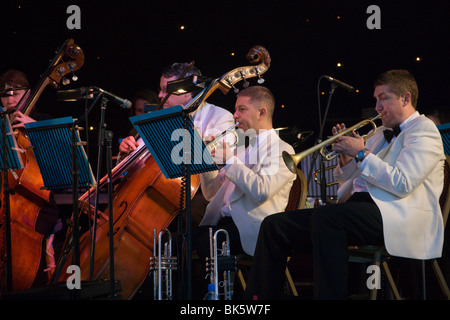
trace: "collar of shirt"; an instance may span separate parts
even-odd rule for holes
[[[403,130],[407,123],[413,120],[418,117],[419,117],[419,115],[418,111],[415,111],[412,115],[402,122],[399,126],[401,130]]]

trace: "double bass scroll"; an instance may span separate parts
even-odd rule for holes
[[[21,111],[24,115],[30,115],[34,109],[36,102],[46,87],[49,85],[57,89],[62,85],[66,85],[70,83],[70,80],[66,78],[66,75],[72,74],[72,80],[77,81],[77,77],[74,72],[78,70],[84,65],[84,55],[83,51],[79,46],[75,44],[73,39],[67,39],[57,51],[55,56],[46,70],[41,77],[39,82],[32,92],[30,97],[24,101],[17,107],[17,111]]]
[[[271,62],[271,58],[269,52],[262,45],[256,45],[250,49],[246,56],[250,63],[254,64],[256,65],[238,67],[228,72],[221,77],[212,81],[210,85],[206,88],[185,107],[185,109],[194,108],[199,105],[218,89],[224,94],[226,95],[232,87],[236,93],[239,91],[234,85],[239,82],[250,78],[257,77],[260,84],[264,82],[262,75],[269,69]]]

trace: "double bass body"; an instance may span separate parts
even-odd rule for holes
[[[114,169],[112,181],[114,185],[113,205],[114,267],[114,278],[120,282],[122,288],[120,292],[121,297],[125,299],[131,299],[136,293],[149,274],[150,266],[150,258],[153,254],[153,229],[159,231],[169,226],[179,211],[181,179],[166,179],[162,173],[155,160],[146,149],[133,155],[136,159],[124,159],[122,163]],[[80,259],[81,279],[88,281],[104,280],[110,278],[109,224],[108,211],[98,213],[96,236],[94,247],[94,267],[92,280],[90,276],[91,258],[91,240],[92,230],[83,233],[80,238]],[[94,211],[93,206],[96,191],[92,189],[79,198],[79,207],[91,217]],[[200,182],[198,176],[191,176],[191,193],[193,196],[198,189]],[[58,281],[66,280],[68,276],[64,272],[71,263],[71,255],[68,255]],[[100,187],[107,182],[105,178],[99,182]]]
[[[45,236],[35,231],[36,224],[40,210],[49,200],[50,191],[40,189],[44,184],[38,167],[30,146],[29,142],[22,133],[19,133],[17,141],[20,148],[27,151],[21,155],[25,167],[13,173],[9,171],[8,176],[9,188],[15,191],[10,197],[11,256],[12,264],[12,291],[18,291],[30,288],[32,286],[39,269],[42,253],[42,244]],[[3,213],[5,203],[4,194],[4,187],[2,184],[1,194],[2,198],[0,210]]]

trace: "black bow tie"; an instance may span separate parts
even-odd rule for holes
[[[255,145],[257,141],[257,137],[255,136],[251,137],[247,136],[245,136],[245,148],[246,148],[250,146],[255,146]]]
[[[389,144],[394,136],[398,136],[401,130],[399,126],[395,126],[392,130],[388,129],[385,129],[383,132],[384,136]]]

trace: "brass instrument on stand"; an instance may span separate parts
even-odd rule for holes
[[[215,286],[215,293],[219,298],[222,294],[225,300],[231,300],[233,296],[234,290],[233,291],[234,280],[232,276],[234,277],[234,272],[236,269],[236,257],[230,255],[230,245],[228,232],[222,228],[218,230],[213,234],[212,228],[209,229],[210,247],[210,257],[206,259],[206,270],[209,274],[210,280]],[[218,248],[217,239],[220,233],[225,234],[226,240],[222,244],[221,250]],[[219,280],[219,272],[222,272],[222,280]],[[220,292],[219,288],[223,288],[223,293]]]
[[[158,241],[156,235],[156,229],[154,229],[154,256],[150,258],[151,264],[150,272],[153,272],[154,288],[154,300],[172,300],[173,294],[172,271],[177,269],[177,258],[172,255],[172,236],[169,230],[165,229],[161,230],[158,236]],[[168,239],[162,244],[164,234],[166,234]]]

